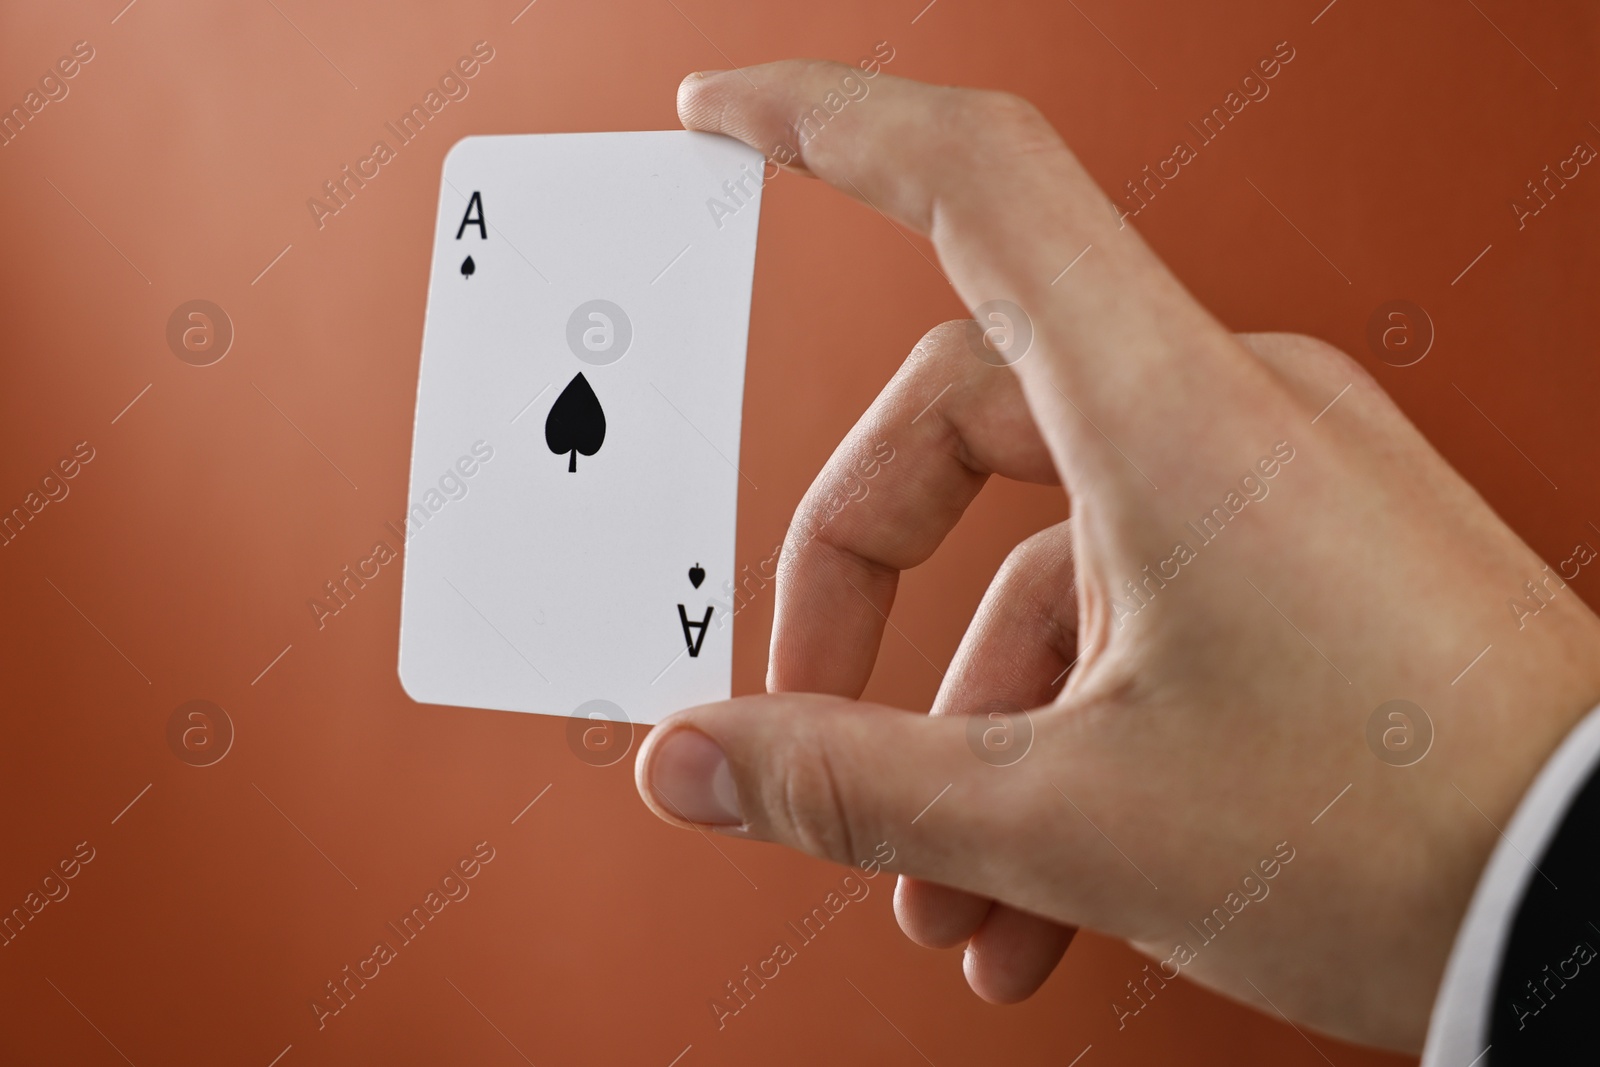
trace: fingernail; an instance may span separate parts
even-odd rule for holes
[[[649,784],[664,808],[689,822],[721,826],[742,824],[744,820],[728,762],[720,747],[708,736],[692,728],[678,728],[660,742],[650,764]]]

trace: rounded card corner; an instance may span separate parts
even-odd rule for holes
[[[441,175],[448,173],[453,160],[469,144],[490,139],[489,135],[477,134],[470,134],[459,138],[453,142],[445,154],[441,164]]]
[[[415,681],[407,676],[407,660],[402,654],[397,660],[397,678],[403,691],[409,699],[418,704],[431,704],[438,703],[422,693]]]

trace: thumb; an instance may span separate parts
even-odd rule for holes
[[[894,870],[969,889],[977,865],[971,862],[986,837],[992,840],[994,806],[986,797],[1005,777],[976,757],[967,744],[965,716],[933,717],[811,693],[750,696],[694,708],[670,717],[651,731],[636,760],[636,782],[643,799],[662,819],[682,825],[701,826],[782,844],[840,864],[853,865],[870,857],[885,841],[895,849]]]

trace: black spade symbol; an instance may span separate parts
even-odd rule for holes
[[[460,269],[463,277],[469,279],[476,272],[476,266],[473,258],[469,255],[463,262]]]
[[[705,577],[705,572],[697,562],[688,572],[688,576],[691,583],[694,588],[698,589],[702,583]]]
[[[557,455],[570,454],[568,472],[575,472],[577,455],[592,456],[598,452],[605,440],[606,420],[600,402],[583,374],[579,373],[572,379],[553,404],[546,421],[545,435],[548,448]]]

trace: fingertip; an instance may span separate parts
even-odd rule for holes
[[[901,874],[897,882],[894,897],[894,911],[901,930],[909,940],[922,947],[939,950],[953,948],[966,943],[982,925],[994,903],[988,898]]]
[[[816,61],[782,61],[760,67],[692,72],[679,83],[676,104],[679,120],[686,130],[724,134],[755,148],[784,171],[801,176],[815,177],[803,160],[799,148],[791,143],[785,106],[794,92],[793,80]],[[754,71],[776,71],[778,84],[762,88],[752,77]]]
[[[656,743],[665,736],[665,732],[671,728],[666,721],[653,727],[640,745],[635,757],[634,774],[636,789],[642,801],[659,819],[677,825],[683,824],[660,803],[649,781],[650,769],[654,760]]]
[[[677,91],[676,108],[681,123],[685,129],[722,133],[720,119],[721,106],[710,106],[708,90],[724,71],[708,70],[692,72],[681,81]]]
[[[682,711],[659,724],[641,747],[635,771],[640,795],[660,818],[699,829],[745,826],[751,838],[783,845],[844,865],[857,865],[874,842],[886,843],[890,837],[908,854],[929,855],[935,860],[915,873],[949,883],[971,872],[957,857],[969,853],[978,838],[981,806],[953,810],[951,819],[940,819],[940,848],[927,849],[933,819],[906,830],[903,820],[973,772],[962,724],[815,693],[743,696]]]
[[[635,766],[636,788],[648,807],[663,820],[682,826],[738,827],[745,822],[725,752],[712,737],[688,724],[669,720],[654,730],[641,747]]]
[[[1015,1004],[1027,999],[1039,990],[1057,966],[1076,933],[1076,927],[1065,926],[1012,908],[996,906],[969,943],[963,956],[963,971],[970,988],[983,1000],[998,1005]]]
[[[1027,984],[1020,983],[1004,969],[995,967],[991,961],[990,956],[974,943],[969,942],[963,953],[963,974],[971,990],[982,1000],[998,1006],[1008,1006],[1017,1004],[1027,999],[1042,985],[1043,979]]]

